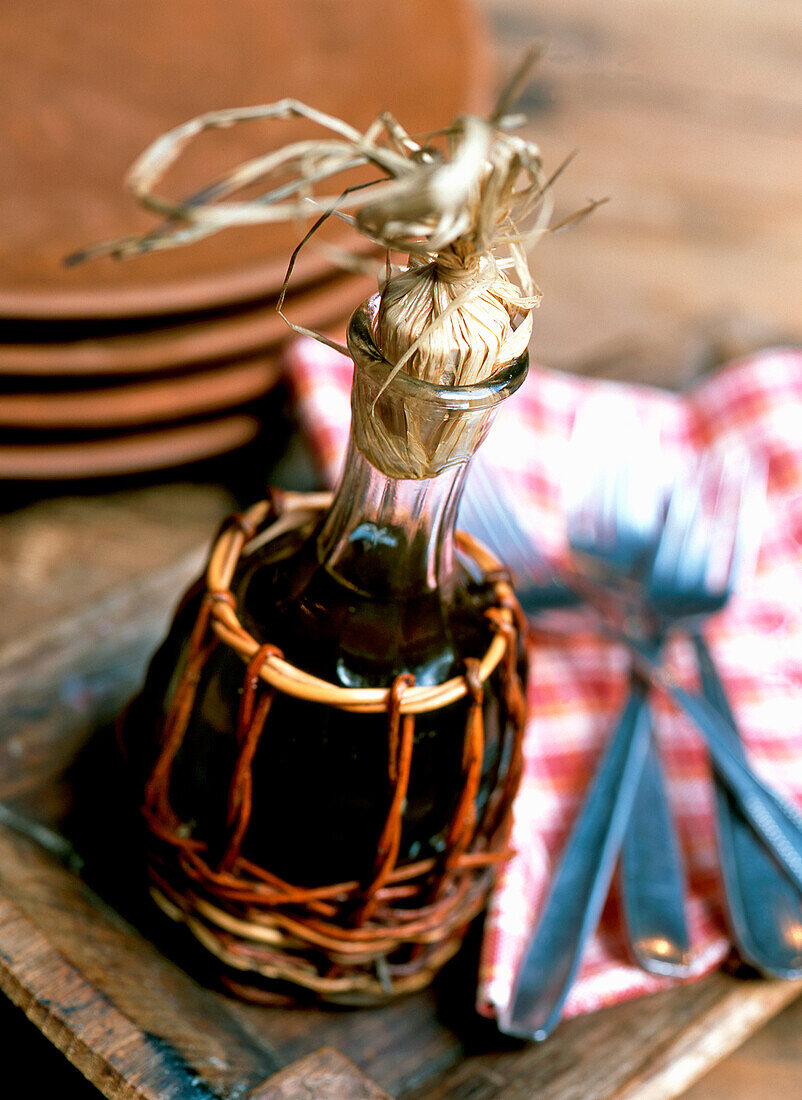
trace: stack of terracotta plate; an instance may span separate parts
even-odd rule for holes
[[[470,7],[456,0],[431,5],[427,0],[349,0],[348,4],[322,5],[313,0],[175,0],[79,0],[68,5],[58,0],[7,0],[0,39],[6,69],[0,95],[0,478],[64,479],[165,468],[235,449],[257,435],[265,396],[280,376],[281,349],[289,331],[274,309],[289,257],[305,227],[262,227],[226,231],[197,244],[118,263],[105,259],[67,270],[63,256],[92,242],[151,228],[155,222],[135,206],[121,184],[128,164],[161,132],[207,109],[267,102],[290,95],[362,126],[387,106],[414,132],[433,130],[461,111],[486,108],[488,83],[480,34]],[[201,138],[164,182],[170,194],[185,195],[240,161],[315,131],[306,122],[249,123]],[[285,310],[292,319],[317,330],[338,327],[376,282],[337,270],[322,251],[305,250],[296,265]],[[329,244],[354,245],[350,229],[338,222],[327,230]]]

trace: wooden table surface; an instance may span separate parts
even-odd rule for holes
[[[533,36],[547,39],[548,50],[523,101],[549,167],[576,147],[581,153],[559,182],[557,217],[605,194],[611,201],[582,226],[543,241],[533,254],[533,269],[545,295],[535,328],[533,355],[548,366],[679,387],[728,354],[802,334],[798,302],[802,225],[799,184],[802,177],[802,10],[794,0],[606,0],[482,0],[500,67],[511,65]],[[798,987],[717,975],[682,990],[571,1023],[541,1047],[511,1048],[443,1008],[443,990],[370,1014],[263,1014],[225,1002],[166,963],[154,945],[60,863],[8,828],[0,828],[0,986],[60,1049],[110,1097],[239,1097],[272,1073],[265,1097],[301,1095],[299,1081],[334,1081],[335,1092],[311,1095],[434,1097],[668,1098],[677,1095],[797,996]],[[207,536],[233,499],[207,466],[192,483],[119,490],[25,504],[0,521],[0,798],[47,820],[62,809],[61,773],[93,725],[110,716],[137,679],[179,587],[200,562]],[[790,1098],[802,1077],[799,1001],[686,1095],[760,1100],[783,1087]],[[19,1038],[20,1047],[45,1080],[48,1056]],[[14,1009],[0,1019],[6,1039],[25,1034]],[[259,477],[245,484],[234,475],[227,478],[243,498],[255,498]],[[360,48],[381,48],[380,28],[370,27]],[[274,477],[297,482],[296,468],[284,466]],[[470,1006],[470,990],[450,994]]]
[[[523,103],[532,120],[526,132],[539,142],[548,166],[554,167],[573,149],[579,154],[557,185],[557,216],[582,207],[590,196],[611,200],[580,227],[546,238],[532,253],[532,270],[545,295],[534,327],[533,354],[552,367],[680,385],[706,365],[711,351],[780,337],[799,338],[802,328],[799,289],[802,244],[802,13],[796,0],[605,0],[483,0],[503,64],[511,65],[524,43],[538,35],[549,45]]]

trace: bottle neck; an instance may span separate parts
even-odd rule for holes
[[[318,554],[322,564],[342,583],[368,597],[391,598],[419,596],[439,589],[448,597],[455,576],[454,535],[457,511],[469,463],[458,463],[429,479],[394,479],[380,472],[361,453],[351,437],[342,474],[331,507],[318,538]]]

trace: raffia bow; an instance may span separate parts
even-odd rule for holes
[[[126,184],[142,205],[168,219],[149,233],[103,243],[69,258],[71,263],[106,254],[120,258],[190,243],[231,226],[294,221],[320,215],[292,255],[277,308],[291,328],[348,354],[346,350],[322,334],[295,324],[283,312],[284,298],[298,252],[328,217],[337,215],[386,252],[376,323],[376,344],[389,366],[384,389],[400,370],[437,385],[462,386],[486,380],[495,370],[516,360],[529,345],[533,311],[542,298],[529,271],[525,245],[587,214],[599,204],[595,201],[554,227],[548,226],[553,208],[551,185],[568,161],[547,178],[538,147],[509,131],[516,122],[507,112],[537,54],[531,50],[502,94],[490,119],[462,115],[440,132],[415,139],[386,111],[364,131],[290,98],[272,104],[203,114],[162,135],[139,157],[128,173]],[[328,131],[328,136],[294,143],[249,160],[184,200],[169,199],[155,188],[189,143],[204,131],[250,121],[302,117]],[[325,183],[368,165],[380,178],[338,193],[325,189]],[[267,189],[244,202],[231,197],[257,185]],[[362,261],[355,254],[338,254],[346,268]],[[400,252],[407,258],[399,267],[391,259]]]

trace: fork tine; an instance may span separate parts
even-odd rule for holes
[[[463,499],[468,515],[473,505],[474,528],[481,528],[496,551],[505,563],[518,577],[533,576],[542,562],[534,546],[518,524],[511,507],[505,505],[502,486],[492,485],[485,463],[476,458],[470,472],[470,491]]]
[[[585,399],[577,411],[568,447],[569,492],[564,502],[569,525],[569,540],[573,544],[605,548],[610,546],[614,540],[617,507],[616,494],[623,464],[621,450],[615,446],[620,440],[619,434],[610,431],[611,422],[616,416],[615,403],[608,394],[596,394]]]
[[[680,477],[674,485],[670,494],[663,528],[652,565],[650,579],[650,588],[664,590],[673,587],[676,578],[684,547],[696,513],[701,493],[701,466],[692,477]]]
[[[704,453],[690,485],[691,494],[687,520],[687,529],[678,555],[676,580],[686,591],[695,589],[702,592],[708,592],[710,563],[717,558],[729,560],[734,529],[733,515],[720,505],[728,487],[728,464],[719,462],[712,454]]]
[[[576,466],[587,486],[583,506],[590,515],[581,517],[589,535],[580,541],[568,523],[571,548],[582,552],[583,567],[608,583],[625,588],[625,605],[635,607],[639,601],[627,585],[641,578],[658,540],[665,500],[658,427],[630,396],[609,392],[583,406],[585,417],[576,424],[570,447]],[[632,954],[641,967],[659,974],[686,972],[689,940],[684,911],[684,877],[647,697],[641,697],[648,748],[635,792],[620,790],[618,799],[630,798],[631,811],[620,854],[622,911]],[[640,685],[633,679],[628,707],[640,694]]]
[[[737,583],[741,583],[754,566],[761,527],[759,512],[765,491],[765,470],[760,463],[741,450],[731,450],[722,457],[705,455],[693,475],[678,482],[671,495],[665,523],[651,572],[650,587],[654,594],[682,593],[691,602],[694,597],[709,600],[724,599]]]

